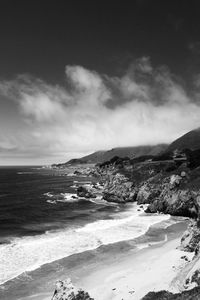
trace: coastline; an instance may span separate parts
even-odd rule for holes
[[[76,286],[87,290],[95,300],[120,299],[120,289],[124,296],[127,292],[127,297],[131,295],[131,299],[141,299],[136,297],[139,292],[130,294],[130,290],[135,284],[134,270],[138,270],[136,276],[143,283],[144,272],[147,273],[142,267],[142,261],[148,260],[147,268],[151,269],[152,264],[155,270],[155,258],[161,255],[162,263],[159,259],[159,266],[158,271],[163,265],[167,274],[166,278],[167,286],[162,287],[167,289],[171,281],[177,273],[180,266],[185,263],[180,257],[184,255],[184,251],[174,249],[180,244],[180,238],[187,227],[188,221],[183,218],[170,217],[172,224],[167,227],[165,221],[152,225],[145,234],[135,239],[101,246],[99,248],[70,256],[42,266],[42,267],[32,272],[28,272],[4,285],[4,290],[1,288],[0,295],[3,299],[14,300],[44,300],[51,299],[56,280],[63,280],[70,277]],[[167,261],[168,269],[164,264],[168,252],[173,259],[170,264]],[[149,290],[147,285],[145,293],[152,290],[152,283],[150,281]],[[156,286],[159,290],[162,286],[163,278],[159,278],[161,283]],[[172,266],[171,264],[176,265],[176,269],[171,270]],[[155,275],[160,277],[159,272],[154,271]],[[119,287],[115,290],[112,290],[115,285]],[[123,277],[127,283],[123,285]],[[134,283],[130,286],[130,280]],[[110,276],[114,273],[116,276]],[[105,293],[102,297],[102,291]],[[18,289],[21,285],[22,289]]]
[[[91,272],[89,275],[83,276],[82,285],[83,289],[88,291],[91,297],[94,297],[95,300],[110,300],[108,299],[119,300],[123,299],[128,300],[139,300],[149,292],[154,291],[167,290],[173,292],[179,292],[172,283],[173,279],[177,276],[180,271],[187,263],[181,258],[184,254],[184,252],[176,248],[180,245],[180,237],[175,237],[168,241],[157,244],[141,250],[138,253],[130,254],[107,266],[108,265],[101,266],[100,270]],[[188,257],[192,258],[191,254],[185,253]]]

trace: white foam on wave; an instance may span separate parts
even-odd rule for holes
[[[45,193],[44,192],[44,196],[48,197],[47,202],[53,204],[57,204],[57,202],[71,203],[80,201],[81,200],[89,201],[94,203],[98,205],[113,206],[117,206],[118,204],[105,201],[102,197],[101,195],[97,195],[97,197],[95,198],[90,198],[78,197],[76,193],[67,193],[53,194],[49,192]]]
[[[86,225],[82,228],[77,229],[76,232],[81,233],[89,234],[98,238],[98,240],[101,240],[102,244],[106,244],[113,243],[125,240],[129,240],[137,237],[145,233],[149,228],[152,225],[168,219],[171,217],[168,215],[151,215],[143,214],[137,211],[136,205],[133,210],[128,212],[120,213],[120,218],[116,219],[104,220],[100,220],[90,224]]]
[[[118,208],[118,204],[113,202],[107,202],[107,201],[103,199],[102,195],[97,195],[97,196],[96,198],[92,198],[88,199],[89,201],[98,205],[113,206],[117,206]]]
[[[61,196],[63,196],[63,199],[59,199],[56,201],[61,202],[75,202],[79,201],[79,196],[78,198],[77,194],[73,193],[61,193]]]
[[[48,192],[43,194],[45,195],[43,196],[46,196],[50,197],[50,198],[54,196],[52,193]]]
[[[52,204],[56,204],[58,202],[63,202],[70,203],[77,202],[81,199],[76,195],[78,194],[72,193],[67,193],[53,194],[49,192],[45,193],[44,192],[44,196],[48,197],[47,202]]]
[[[86,225],[81,228],[73,228],[55,232],[49,232],[45,234],[32,237],[15,238],[11,244],[0,245],[0,284],[17,276],[26,271],[34,270],[42,265],[68,256],[73,254],[82,252],[87,250],[91,250],[96,248],[103,244],[108,244],[135,238],[145,233],[151,225],[168,219],[169,215],[144,215],[137,211],[137,206],[133,203],[128,211],[116,213],[110,216],[111,219],[97,221]]]

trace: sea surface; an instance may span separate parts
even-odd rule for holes
[[[45,264],[67,257],[71,255],[98,248],[100,246],[133,239],[142,235],[148,230],[150,226],[156,223],[169,220],[169,215],[148,215],[138,210],[137,204],[120,205],[113,203],[108,203],[100,198],[94,199],[75,198],[77,185],[89,184],[95,179],[87,177],[79,177],[67,176],[62,172],[50,169],[46,169],[39,167],[0,167],[0,284],[1,286],[10,280],[16,278],[24,273],[36,270]]]

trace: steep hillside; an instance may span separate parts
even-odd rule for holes
[[[110,150],[106,151],[98,151],[91,154],[83,157],[79,159],[73,159],[67,162],[67,164],[86,163],[100,163],[109,160],[115,156],[122,157],[128,157],[130,158],[137,157],[145,155],[156,155],[163,151],[167,148],[167,144],[161,144],[157,145],[151,146],[146,146],[126,147],[122,147],[114,148]]]
[[[170,144],[166,151],[172,151],[177,149],[179,150],[188,149],[186,148],[193,150],[200,149],[200,128],[193,130],[185,134]]]

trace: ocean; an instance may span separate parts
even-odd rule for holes
[[[12,280],[16,279],[23,274],[30,273],[44,265],[52,263],[60,259],[75,255],[89,250],[96,249],[101,246],[134,239],[145,234],[152,225],[160,222],[169,220],[169,215],[149,215],[142,212],[135,203],[124,205],[109,203],[100,199],[87,199],[75,197],[77,185],[90,184],[95,178],[66,176],[63,172],[50,169],[45,169],[38,167],[0,167],[0,286],[3,290],[5,284]]]

